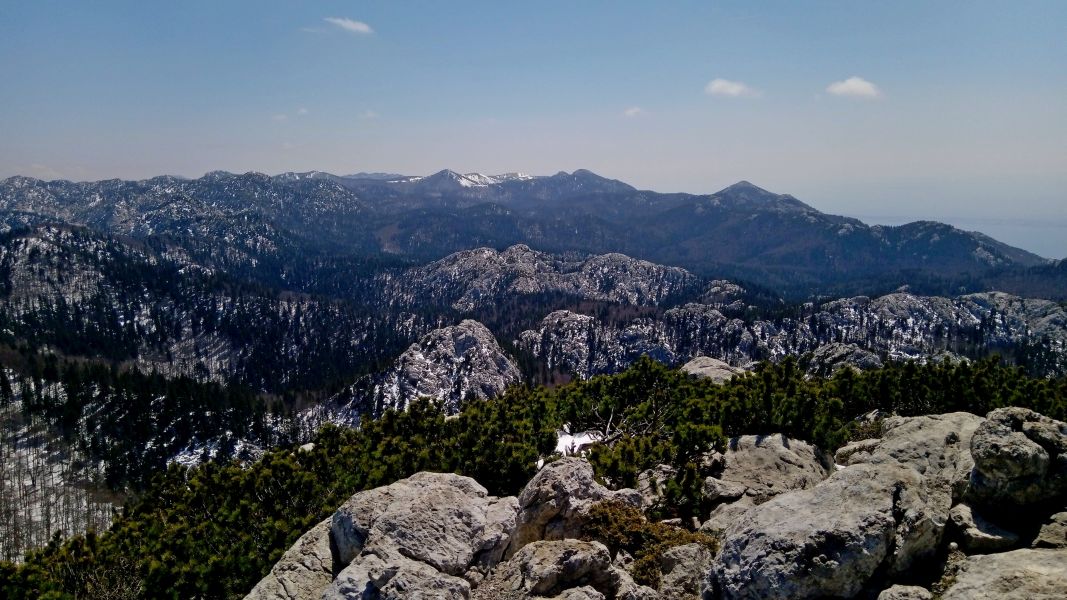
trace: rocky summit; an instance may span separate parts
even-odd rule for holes
[[[1067,424],[1021,408],[1001,408],[983,416],[961,413],[883,419],[879,435],[841,447],[834,461],[812,445],[780,435],[742,437],[729,441],[725,453],[713,452],[702,458],[714,472],[703,485],[707,522],[691,524],[716,540],[715,549],[682,541],[657,543],[657,561],[635,561],[598,527],[597,506],[651,508],[640,490],[607,488],[593,479],[593,467],[583,458],[564,458],[543,466],[517,497],[493,498],[472,479],[449,474],[420,473],[396,483],[356,494],[296,542],[245,600],[278,600],[443,598],[456,599],[763,599],[872,598],[887,599],[1058,598],[1067,597],[1067,547],[1062,528],[1067,476],[1061,461],[1067,445]],[[641,516],[649,525],[684,532],[685,523],[655,524]],[[617,522],[614,535],[626,536],[626,527]]]

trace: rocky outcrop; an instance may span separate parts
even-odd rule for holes
[[[968,553],[979,553],[1001,551],[1008,549],[1017,544],[1019,540],[1019,535],[996,525],[974,511],[967,504],[958,504],[950,512],[950,518],[956,537],[961,548]]]
[[[332,553],[330,534],[331,517],[320,523],[300,537],[297,541],[279,560],[273,567],[268,575],[261,580],[246,597],[246,600],[318,600],[333,578],[334,560]]]
[[[1023,549],[1003,553],[972,556],[967,558],[960,567],[953,583],[940,598],[944,600],[1051,600],[1064,598],[1067,594],[1067,550],[1053,549]]]
[[[609,500],[615,500],[640,507],[642,502],[640,494],[630,489],[612,491],[595,481],[592,466],[583,459],[568,457],[548,464],[529,481],[518,498],[519,511],[516,528],[507,552],[509,557],[527,544],[541,540],[558,540],[581,537],[582,520],[594,503]]]
[[[460,324],[432,331],[398,357],[393,366],[377,378],[370,395],[370,401],[376,413],[389,408],[404,409],[412,401],[423,396],[442,401],[448,415],[458,412],[463,402],[472,399],[483,399],[499,395],[508,387],[521,382],[521,373],[516,365],[501,348],[492,333],[482,324],[472,320],[464,320]]]
[[[729,380],[738,375],[745,373],[745,369],[734,367],[723,361],[713,358],[705,356],[698,356],[686,363],[681,368],[682,371],[695,376],[712,380],[717,383],[721,383]]]
[[[832,375],[842,368],[848,367],[863,370],[879,368],[883,365],[881,358],[876,354],[853,343],[845,343],[835,342],[818,346],[810,356],[807,371],[811,375],[827,377]]]
[[[396,483],[355,494],[328,519],[300,539],[249,596],[250,600],[296,600],[353,598],[369,592],[380,598],[468,598],[472,582],[480,581],[492,566],[500,561],[511,539],[518,508],[515,497],[493,498],[473,479],[452,474],[419,473]]]
[[[993,410],[971,440],[971,452],[975,463],[970,480],[969,497],[977,504],[994,505],[998,504],[1027,505],[1048,501],[1067,494],[1067,423],[1056,421],[1027,409],[1011,407]]]
[[[703,576],[709,569],[712,557],[711,553],[705,545],[698,543],[691,543],[673,547],[666,550],[661,554],[659,564],[661,575],[661,579],[658,591],[663,598],[671,600],[694,599],[700,597]]]
[[[531,598],[612,598],[634,600],[653,600],[659,597],[655,590],[635,584],[626,571],[614,565],[608,549],[600,543],[568,539],[557,541],[539,541],[526,545],[507,562],[501,565],[478,589],[472,597],[476,600],[523,600]]]
[[[781,495],[748,511],[724,533],[721,552],[712,566],[713,583],[725,599],[850,597],[856,594],[876,572],[895,574],[907,571],[918,561],[933,555],[939,536],[937,515],[930,510],[920,476],[914,469],[892,464],[855,465],[838,472],[816,487]]]
[[[645,470],[638,475],[637,485],[635,489],[641,498],[641,506],[645,511],[662,505],[664,498],[664,491],[666,484],[676,476],[677,470],[670,465],[660,464],[653,468]]]
[[[815,447],[803,441],[791,439],[780,434],[761,436],[746,435],[730,439],[725,453],[719,456],[712,457],[714,476],[709,476],[704,482],[704,497],[711,502],[733,501],[748,495],[757,505],[777,495],[790,491],[811,488],[829,476],[830,459]]]
[[[1051,516],[1041,527],[1037,536],[1033,542],[1033,547],[1038,548],[1056,548],[1067,549],[1067,512],[1061,512]]]

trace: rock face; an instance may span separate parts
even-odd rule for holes
[[[246,600],[318,600],[324,590],[332,581],[334,563],[329,535],[331,519],[326,519],[304,534],[281,558],[274,566],[269,574],[260,581],[246,597]]]
[[[468,598],[472,581],[480,581],[486,572],[502,558],[514,528],[518,506],[514,497],[500,498],[489,496],[484,488],[471,479],[453,474],[419,473],[396,483],[355,494],[329,519],[301,538],[247,598],[258,600],[300,600],[368,597],[385,598]]]
[[[1067,548],[1067,512],[1061,512],[1051,516],[1047,522],[1043,524],[1038,534],[1033,543],[1033,547],[1046,548]]]
[[[971,477],[969,495],[976,503],[1026,505],[1051,500],[1067,493],[1067,425],[1026,409],[1012,407],[994,410],[987,416],[987,420],[975,433],[971,443],[971,451],[975,464]]]
[[[805,442],[788,438],[780,434],[764,436],[742,436],[730,439],[726,451],[719,460],[721,467],[714,469],[717,474],[706,479],[704,485],[704,496],[710,501],[732,501],[748,495],[757,505],[781,493],[813,487],[828,477],[830,460],[816,448]]]
[[[723,598],[788,598],[849,597],[859,592],[866,581],[880,569],[893,573],[905,572],[919,559],[929,556],[936,549],[936,519],[929,509],[919,475],[912,469],[896,465],[856,465],[836,473],[815,488],[784,494],[750,510],[725,532],[722,551],[713,565],[713,573]]]
[[[644,510],[660,506],[663,501],[663,492],[665,484],[677,475],[676,469],[669,465],[661,464],[641,472],[638,477],[636,491],[641,497],[641,505]]]
[[[959,504],[950,510],[950,518],[961,548],[968,553],[977,553],[1001,551],[1013,546],[1019,541],[1019,536],[994,524],[975,512],[967,504]]]
[[[685,372],[698,377],[710,379],[718,384],[729,380],[736,376],[745,372],[745,370],[737,367],[734,367],[723,361],[714,358],[703,356],[699,356],[694,358],[682,366],[681,370]]]
[[[703,576],[707,571],[711,562],[711,553],[704,545],[697,543],[692,543],[673,547],[663,552],[660,559],[661,582],[659,588],[660,595],[666,599],[698,598],[700,594]]]
[[[954,584],[942,595],[943,600],[1048,600],[1061,599],[1067,596],[1067,551],[1050,549],[1023,549],[1004,553],[973,556],[965,560],[956,576]]]
[[[538,541],[525,546],[507,562],[499,566],[492,576],[481,585],[473,596],[474,600],[520,600],[538,597],[571,598],[612,598],[638,600],[643,599],[652,600],[659,597],[655,590],[635,584],[626,571],[614,565],[608,549],[600,543],[567,539],[559,541]]]
[[[483,399],[501,394],[506,388],[521,381],[521,373],[515,364],[500,347],[492,333],[482,324],[472,320],[464,320],[458,325],[432,331],[410,347],[398,358],[393,366],[378,378],[371,393],[371,401],[377,414],[388,408],[404,409],[412,401],[421,397],[428,397],[443,401],[447,414],[457,413],[462,403],[469,399]]]
[[[570,457],[561,459],[547,465],[530,480],[518,498],[519,511],[516,528],[507,552],[509,557],[527,544],[541,540],[559,540],[579,537],[581,533],[582,519],[594,503],[607,500],[616,500],[640,507],[642,502],[641,495],[632,489],[612,491],[595,481],[592,466],[583,459]]]

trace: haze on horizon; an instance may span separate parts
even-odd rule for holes
[[[674,2],[497,3],[236,1],[159,4],[109,0],[93,3],[43,1],[0,5],[0,137],[0,178],[18,174],[50,179],[142,178],[167,173],[194,177],[208,171],[383,171],[424,175],[447,167],[458,171],[551,173],[585,168],[650,190],[709,193],[743,179],[777,192],[791,194],[823,211],[889,224],[921,219],[942,220],[1057,259],[1067,256],[1067,194],[1067,3],[1057,1],[1009,2]]]

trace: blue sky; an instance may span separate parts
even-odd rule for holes
[[[137,178],[166,173],[194,176],[216,169],[275,173],[290,170],[429,172],[448,167],[461,171],[546,173],[584,168],[660,191],[711,192],[744,178],[774,191],[791,193],[823,210],[887,223],[928,217],[972,227],[1051,257],[1067,254],[1067,2],[590,2],[308,2],[299,1],[65,2],[0,0],[0,174],[74,179]]]

